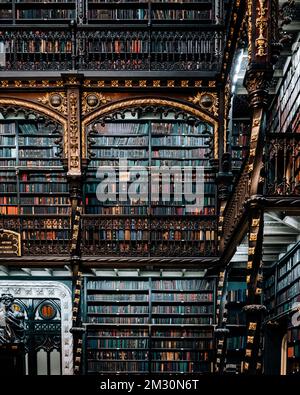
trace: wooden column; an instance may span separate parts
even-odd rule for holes
[[[266,110],[269,85],[273,75],[274,49],[272,42],[276,41],[277,23],[277,11],[274,0],[248,0],[248,49],[249,63],[244,83],[247,90],[252,114],[252,122],[250,140],[250,148],[247,172],[249,176],[250,202],[247,207],[249,224],[248,241],[247,284],[247,292],[246,305],[244,309],[246,315],[247,329],[246,348],[242,366],[244,374],[259,374],[263,370],[260,358],[261,325],[263,318],[263,314],[266,309],[261,300],[262,276],[261,272],[262,266],[262,257],[264,210],[263,188],[264,184],[264,155],[266,120]]]
[[[71,203],[71,237],[70,254],[71,266],[73,274],[73,304],[72,325],[74,365],[74,374],[77,375],[81,373],[82,339],[84,328],[82,327],[81,308],[82,280],[81,257],[81,250],[80,246],[81,240],[81,229],[80,229],[82,209],[82,163],[81,140],[81,92],[82,76],[77,74],[64,74],[63,78],[66,90],[68,115],[68,120],[66,137],[65,141],[67,164],[67,172]]]

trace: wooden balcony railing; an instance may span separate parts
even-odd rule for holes
[[[212,216],[204,219],[200,218],[172,217],[168,218],[154,217],[135,218],[123,216],[123,218],[88,215],[84,215],[82,219],[82,254],[87,255],[110,256],[132,256],[141,257],[162,256],[166,257],[177,256],[188,257],[213,256],[217,255],[216,235],[217,223],[216,217]]]
[[[300,134],[293,133],[269,133],[266,137],[265,148],[265,176],[264,196],[269,197],[300,196]],[[233,191],[224,211],[222,242],[222,249],[226,246],[232,235],[238,228],[241,219],[245,213],[245,203],[250,197],[250,187],[248,169],[248,159],[245,159],[241,172],[233,188]]]
[[[71,70],[120,71],[124,70],[143,71],[149,70],[158,71],[218,71],[221,65],[224,35],[219,26],[217,30],[210,29],[203,31],[190,29],[171,30],[157,29],[153,30],[147,29],[139,29],[109,30],[96,30],[90,27],[65,30],[60,27],[51,30],[42,27],[34,30],[13,26],[5,31],[0,31],[0,70],[7,71],[64,71]]]
[[[266,156],[268,159],[266,162],[267,177],[265,189],[265,194],[269,196],[283,196],[300,195],[300,133],[275,133],[267,135],[267,152]]]
[[[224,211],[223,218],[223,230],[222,239],[223,243],[222,248],[224,248],[230,239],[233,233],[236,229],[245,211],[244,205],[250,195],[249,177],[248,168],[248,159],[246,158],[243,164],[241,171],[238,178],[235,183],[233,191]]]
[[[70,247],[70,216],[59,216],[49,215],[47,216],[41,215],[6,216],[0,216],[0,229],[12,230],[21,234],[21,253],[26,256],[31,255],[35,256],[50,255],[69,255]]]

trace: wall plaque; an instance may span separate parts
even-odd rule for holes
[[[21,237],[19,233],[10,230],[0,229],[0,256],[21,256]]]

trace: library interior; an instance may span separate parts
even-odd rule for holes
[[[30,375],[176,375],[300,375],[300,0],[0,0],[0,374]]]

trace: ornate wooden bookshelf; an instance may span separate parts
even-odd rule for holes
[[[86,374],[105,373],[169,373],[206,373],[211,370],[212,352],[212,331],[214,320],[214,304],[215,294],[214,279],[192,278],[128,277],[116,278],[85,278],[85,293],[86,301],[84,314],[87,331],[85,339],[85,354],[87,370]],[[170,309],[176,312],[170,314]],[[126,309],[132,311],[124,313]],[[191,315],[190,310],[195,310]]]

